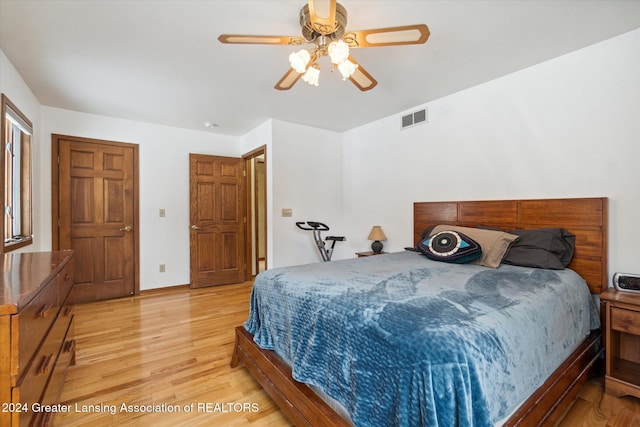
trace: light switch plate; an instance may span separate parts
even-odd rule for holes
[[[283,208],[282,211],[282,217],[292,217],[292,209],[290,208]]]

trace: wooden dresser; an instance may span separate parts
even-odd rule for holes
[[[69,298],[73,282],[73,251],[58,251],[37,253],[14,253],[2,255],[2,275],[0,293],[0,426],[49,425],[59,399],[68,367],[75,362],[75,354],[73,330],[73,305]]]

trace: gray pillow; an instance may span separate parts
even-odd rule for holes
[[[510,246],[506,254],[502,260],[503,263],[507,264],[531,267],[553,269],[562,269],[569,265],[573,256],[575,245],[575,235],[561,228],[537,228],[539,229],[515,230],[509,231],[510,234],[518,235],[519,239]]]

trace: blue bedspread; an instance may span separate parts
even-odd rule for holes
[[[431,261],[417,253],[403,252],[364,258],[267,270],[257,277],[252,294],[250,316],[244,325],[259,346],[276,351],[290,365],[295,379],[318,387],[344,406],[356,426],[490,426],[513,412],[562,362],[598,324],[598,317],[586,283],[572,270],[547,270],[501,265],[497,270],[470,264],[456,265]]]

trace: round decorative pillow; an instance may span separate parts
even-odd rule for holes
[[[480,257],[482,253],[480,245],[474,240],[462,233],[450,230],[443,230],[432,236],[427,237],[418,243],[418,249],[427,257],[434,260],[455,263],[466,263],[474,260]]]

